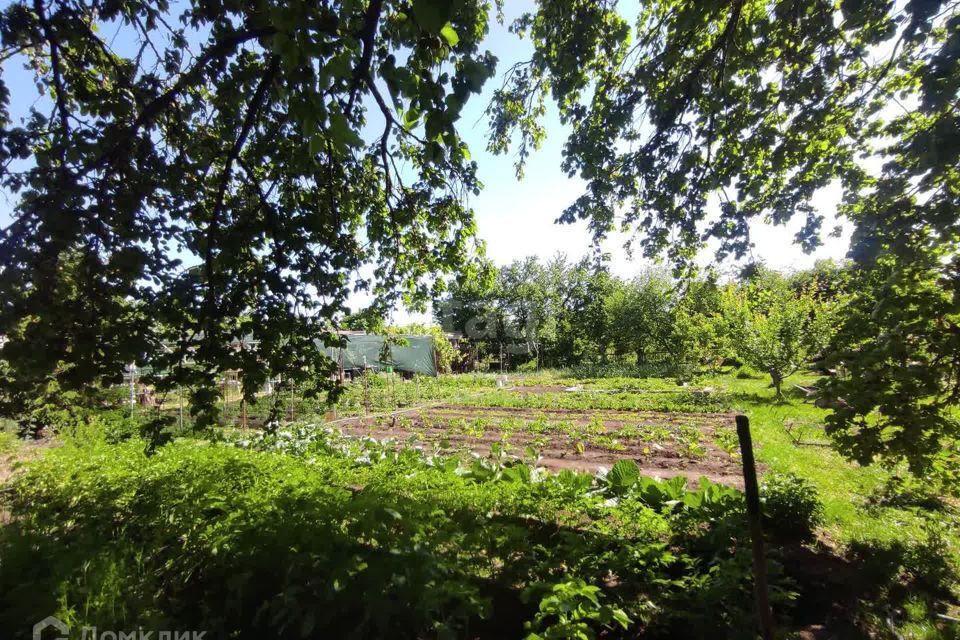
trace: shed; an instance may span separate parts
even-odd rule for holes
[[[343,371],[361,370],[365,367],[380,370],[391,368],[395,370],[432,376],[437,376],[437,368],[434,342],[432,336],[418,335],[409,335],[397,336],[407,341],[405,346],[394,345],[390,347],[390,362],[381,362],[380,357],[386,337],[362,333],[348,333],[343,335],[347,343],[343,348],[333,347],[326,347],[327,355],[336,362]]]

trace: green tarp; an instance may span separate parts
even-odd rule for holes
[[[433,376],[437,375],[433,340],[432,336],[412,335],[401,336],[408,343],[404,346],[390,346],[391,362],[383,362],[379,360],[385,337],[377,335],[345,335],[346,345],[342,350],[335,347],[326,347],[326,354],[346,370],[362,369],[365,364],[369,368],[380,370],[391,368],[395,370]]]

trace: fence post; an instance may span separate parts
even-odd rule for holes
[[[754,587],[757,611],[763,640],[772,640],[773,636],[772,614],[769,603],[767,577],[767,570],[762,529],[758,487],[749,421],[745,415],[736,415],[735,420],[741,452],[748,519],[752,544],[753,558]]]
[[[136,403],[136,382],[135,378],[136,374],[136,367],[134,363],[131,363],[128,367],[128,371],[130,376],[129,393],[129,401],[131,418],[134,415]]]
[[[363,370],[363,391],[365,411],[365,415],[369,415],[370,411],[370,400],[369,389],[368,374],[367,359],[364,355]]]

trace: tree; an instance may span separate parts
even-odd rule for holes
[[[517,260],[499,270],[497,284],[499,303],[505,314],[506,334],[514,339],[510,351],[518,355],[531,354],[539,365],[543,342],[554,339],[556,331],[556,306],[555,291],[547,270],[536,257],[529,257],[523,260]]]
[[[811,359],[825,348],[835,331],[835,303],[819,302],[810,291],[795,293],[782,281],[777,285],[765,288],[754,284],[743,287],[728,286],[723,293],[723,315],[732,347],[737,358],[754,368],[769,374],[778,400],[783,400],[782,386],[785,379],[810,363]]]
[[[567,268],[564,274],[563,284],[557,287],[561,295],[557,324],[557,340],[554,346],[553,363],[560,365],[573,365],[588,361],[606,362],[611,340],[611,333],[606,306],[619,281],[611,274],[607,263],[609,256],[597,254]]]
[[[725,320],[721,315],[709,315],[696,310],[689,300],[683,298],[673,312],[672,331],[666,345],[676,364],[695,368],[701,365],[708,365],[712,371],[717,372],[726,359],[731,355],[728,332]]]
[[[666,343],[673,327],[672,308],[675,301],[674,285],[665,274],[650,270],[640,276],[615,288],[607,303],[608,320],[613,348],[618,355],[635,353],[637,365],[644,365],[653,353],[666,350]]]
[[[956,494],[960,485],[960,459],[956,445],[960,439],[960,422],[955,414],[960,391],[958,359],[960,355],[960,304],[955,280],[945,278],[935,253],[931,253],[931,262],[916,261],[911,265],[900,265],[886,258],[880,267],[858,275],[855,290],[833,345],[829,362],[838,372],[822,384],[826,400],[835,411],[827,418],[827,429],[843,453],[865,465],[877,460],[891,466],[905,462],[914,474],[945,483],[943,488]]]
[[[477,49],[487,29],[489,4],[476,0],[445,4],[422,1],[213,3],[203,0],[172,4],[156,0],[98,3],[13,1],[0,16],[5,75],[0,80],[0,161],[3,186],[17,198],[13,222],[0,234],[0,331],[9,341],[2,351],[11,375],[2,377],[3,413],[14,416],[32,396],[52,385],[79,389],[117,381],[127,363],[147,364],[168,375],[153,380],[160,388],[183,385],[193,389],[191,409],[203,425],[215,419],[218,374],[240,368],[245,396],[250,401],[267,376],[280,372],[288,379],[324,379],[332,366],[321,351],[351,289],[369,290],[379,315],[402,296],[415,305],[440,292],[439,274],[466,267],[475,223],[463,197],[479,190],[474,164],[455,127],[463,106],[493,72],[496,58]],[[21,62],[35,73],[37,93],[30,113],[15,112],[31,86],[18,83],[13,103],[6,68]],[[83,297],[59,297],[68,278],[80,282]],[[251,347],[236,351],[228,345],[237,337],[252,337]],[[357,275],[363,265],[373,265],[372,276]]]
[[[587,220],[598,238],[616,228],[633,227],[647,256],[667,252],[680,271],[692,271],[695,254],[711,238],[719,243],[719,256],[745,256],[751,247],[750,222],[758,219],[782,225],[799,216],[803,223],[796,239],[807,251],[820,244],[824,217],[811,203],[817,190],[836,183],[844,193],[839,213],[854,227],[849,257],[856,289],[841,335],[850,348],[841,356],[847,376],[824,388],[835,406],[850,407],[831,416],[834,434],[848,434],[865,444],[860,456],[849,442],[841,448],[859,458],[909,455],[916,470],[935,463],[937,447],[954,446],[956,428],[948,407],[960,394],[960,361],[955,357],[958,335],[955,306],[931,290],[960,291],[960,42],[960,2],[944,0],[893,3],[883,0],[850,2],[735,0],[726,3],[658,1],[641,3],[637,17],[621,15],[619,4],[565,0],[541,3],[512,26],[533,43],[533,57],[510,69],[490,108],[490,149],[500,153],[517,144],[521,164],[542,140],[545,103],[551,97],[571,132],[565,147],[564,169],[586,181],[585,193],[565,210],[562,221]],[[921,411],[924,437],[913,441],[913,411],[886,412],[894,397]],[[917,363],[921,386],[900,384],[902,362]]]

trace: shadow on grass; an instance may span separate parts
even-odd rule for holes
[[[799,628],[808,628],[805,638],[898,638],[902,637],[955,638],[958,630],[955,623],[937,616],[957,603],[951,589],[958,579],[942,548],[928,542],[920,544],[892,543],[887,545],[854,543],[846,557],[840,557],[826,549],[800,545],[783,547],[777,552],[786,568],[787,576],[797,584],[799,596],[795,608],[795,621]],[[912,624],[924,629],[923,636],[905,635],[899,630]]]
[[[918,509],[925,513],[944,513],[950,511],[950,506],[944,498],[936,493],[933,487],[924,484],[925,481],[896,475],[888,478],[867,497],[864,507],[868,512],[876,513],[885,508]]]

